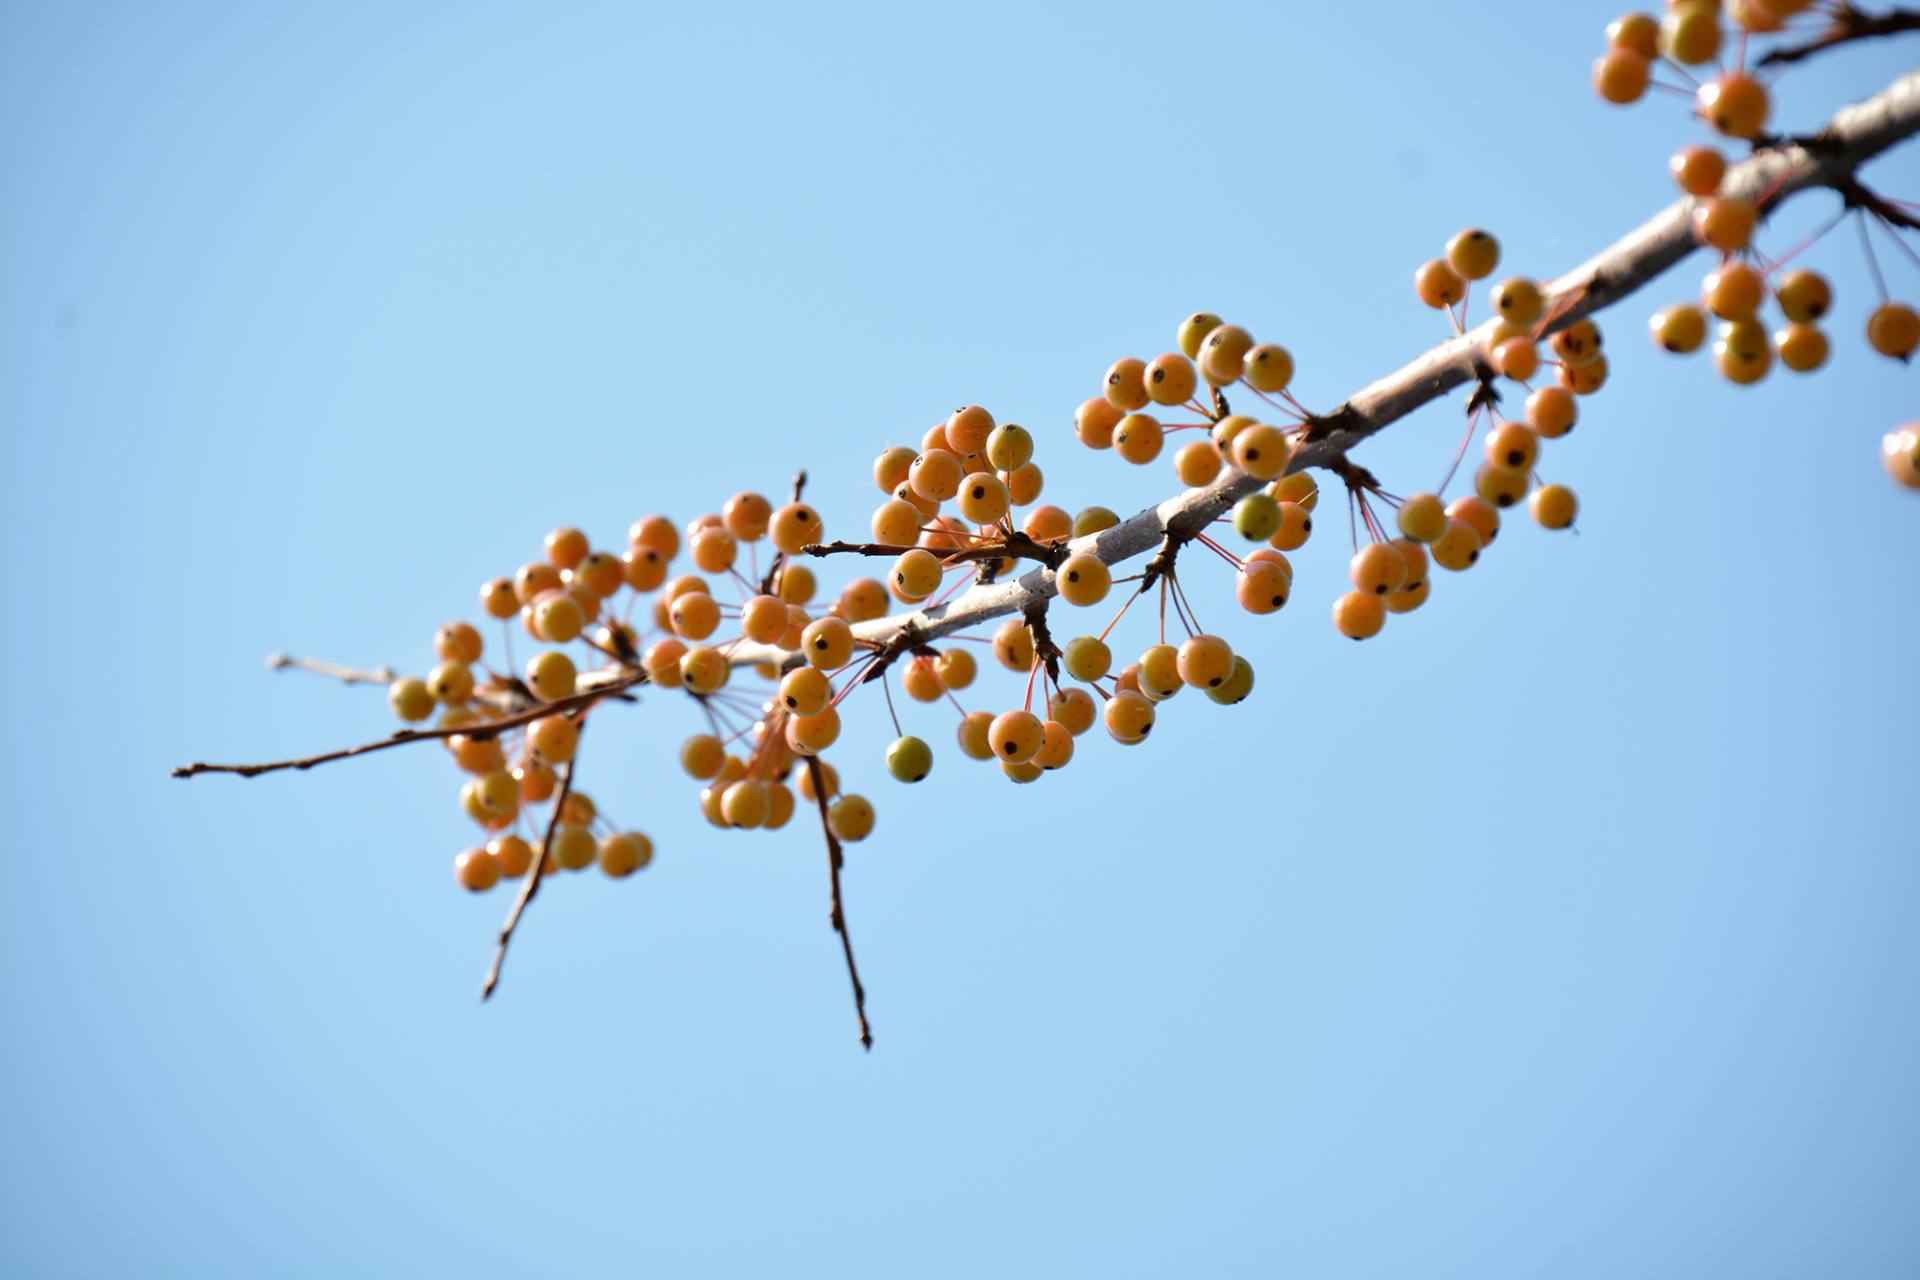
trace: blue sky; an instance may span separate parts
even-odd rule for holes
[[[1342,6],[852,7],[9,5],[0,10],[0,350],[9,707],[0,747],[16,788],[0,917],[0,1269],[12,1275],[1911,1275],[1920,1264],[1920,1069],[1911,562],[1920,507],[1878,470],[1877,438],[1916,407],[1914,376],[1859,341],[1871,287],[1850,238],[1811,253],[1840,293],[1831,367],[1741,392],[1644,344],[1645,315],[1693,291],[1699,259],[1607,316],[1615,377],[1545,464],[1584,499],[1578,537],[1518,527],[1421,612],[1357,647],[1327,625],[1346,559],[1337,518],[1297,557],[1296,601],[1273,619],[1236,616],[1224,572],[1195,580],[1196,604],[1259,665],[1256,697],[1234,710],[1179,699],[1143,751],[1088,739],[1070,771],[1015,789],[956,758],[946,714],[909,713],[941,758],[913,792],[883,778],[884,712],[856,702],[838,762],[880,806],[878,833],[849,858],[847,897],[878,1040],[870,1057],[855,1044],[816,829],[728,837],[704,827],[671,757],[698,718],[668,698],[596,719],[582,784],[660,852],[636,881],[567,880],[536,902],[494,1004],[474,1000],[505,899],[458,892],[447,865],[470,837],[452,768],[431,748],[254,781],[167,779],[184,759],[279,757],[385,734],[380,695],[262,669],[272,649],[424,670],[433,630],[566,522],[610,544],[644,511],[688,517],[808,467],[830,529],[864,525],[872,455],[968,400],[1034,427],[1052,501],[1137,509],[1173,482],[1074,445],[1069,414],[1114,357],[1166,350],[1183,314],[1213,308],[1294,349],[1301,398],[1323,408],[1442,336],[1409,276],[1460,225],[1493,227],[1515,272],[1557,273],[1669,199],[1664,155],[1699,134],[1671,102],[1605,109],[1585,85],[1609,7],[1498,0],[1463,10],[1389,0],[1357,19]],[[1784,81],[1781,116],[1802,127],[1912,65],[1910,44],[1847,51]],[[1434,483],[1457,437],[1457,408],[1436,405],[1355,455],[1402,492]],[[1920,196],[1920,151],[1873,170],[1894,195]],[[1767,243],[1782,246],[1832,207],[1815,196],[1785,213]],[[1920,295],[1920,272],[1887,255],[1895,290]]]

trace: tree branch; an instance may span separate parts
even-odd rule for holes
[[[294,669],[338,680],[348,684],[360,684],[391,685],[397,678],[397,673],[391,668],[383,665],[370,670],[350,667],[311,658],[297,657],[274,652],[267,657],[266,664],[272,670]]]
[[[844,861],[841,843],[832,830],[829,818],[829,808],[823,768],[817,757],[807,756],[805,762],[820,814],[829,859],[831,892],[830,922],[840,939],[852,988],[863,1048],[870,1052],[873,1040],[865,1009],[865,991],[859,977],[844,913],[840,874]]]
[[[1842,0],[1833,13],[1831,25],[1820,34],[1803,42],[1777,47],[1756,61],[1756,67],[1782,66],[1803,60],[1841,44],[1920,30],[1920,10],[1897,9],[1881,14],[1866,14]]]
[[[403,728],[387,738],[349,748],[296,759],[250,764],[216,764],[199,762],[175,768],[169,776],[186,779],[204,773],[226,773],[246,778],[288,769],[300,770],[415,742],[442,740],[455,736],[484,740],[543,717],[586,707],[647,681],[646,672],[622,672],[617,668],[607,668],[615,675],[590,681],[592,686],[569,696],[493,720],[451,727],[420,730]],[[580,685],[589,685],[589,677],[602,676],[602,672],[590,672],[580,677]]]
[[[1765,149],[1729,169],[1721,189],[1725,195],[1755,200],[1769,191],[1765,213],[1808,188],[1834,188],[1866,161],[1920,132],[1920,71],[1905,73],[1872,98],[1839,111],[1810,145],[1791,144]],[[1491,320],[1432,349],[1353,395],[1335,411],[1310,420],[1306,442],[1296,450],[1288,471],[1330,467],[1363,440],[1454,389],[1479,378],[1485,342],[1495,323]],[[1633,294],[1698,249],[1691,232],[1692,198],[1675,202],[1583,264],[1543,285],[1544,313],[1555,317],[1547,331],[1558,331]],[[1104,531],[1066,543],[1067,553],[1089,552],[1111,566],[1159,547],[1170,533],[1184,539],[1205,528],[1241,498],[1266,484],[1234,470],[1212,484],[1179,494]],[[855,624],[856,640],[883,646],[909,625],[923,644],[1054,597],[1058,590],[1052,568],[1041,567],[1010,581],[976,585],[944,605]],[[773,646],[742,642],[729,651],[734,664],[799,665],[801,656]]]
[[[518,895],[502,925],[493,959],[483,983],[481,1002],[488,1000],[497,988],[509,945],[525,909],[535,896],[545,875],[544,868],[570,793],[578,752],[577,743],[574,758],[560,768],[561,778],[544,840],[534,854]],[[578,724],[579,733],[584,733],[585,722],[584,716]]]

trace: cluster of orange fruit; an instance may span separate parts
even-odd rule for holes
[[[1711,145],[1683,146],[1668,162],[1679,189],[1695,200],[1691,215],[1694,238],[1721,256],[1718,265],[1704,277],[1700,302],[1669,305],[1651,319],[1654,343],[1671,353],[1690,354],[1706,344],[1711,317],[1720,321],[1712,346],[1715,369],[1729,382],[1746,386],[1764,380],[1776,362],[1794,373],[1809,373],[1827,363],[1832,345],[1821,324],[1833,307],[1833,289],[1819,272],[1787,265],[1811,240],[1772,261],[1753,243],[1765,202],[1724,193],[1727,159]],[[1745,69],[1749,38],[1779,32],[1791,17],[1816,7],[1810,0],[1674,0],[1661,17],[1639,12],[1625,14],[1606,27],[1608,50],[1594,65],[1594,86],[1602,98],[1619,105],[1635,102],[1651,88],[1692,93],[1694,115],[1722,137],[1752,144],[1763,139],[1771,112],[1771,93],[1761,77]],[[1920,314],[1911,306],[1884,296],[1865,321],[1868,346],[1883,356],[1907,362],[1920,347]],[[1739,39],[1738,67],[1696,82],[1686,68],[1718,62],[1730,37]],[[1784,322],[1770,334],[1763,312],[1771,300]],[[1666,85],[1653,77],[1659,67],[1670,68],[1686,85]]]

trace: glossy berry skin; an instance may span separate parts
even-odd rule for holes
[[[1117,408],[1127,412],[1133,412],[1144,408],[1150,401],[1145,382],[1146,367],[1144,362],[1136,358],[1122,358],[1109,367],[1104,384],[1104,392],[1108,401]]]
[[[808,504],[795,502],[781,508],[773,514],[769,524],[769,536],[776,550],[787,555],[798,555],[804,546],[820,542],[822,538],[822,523],[817,511]]]
[[[1281,519],[1280,527],[1269,540],[1271,546],[1281,551],[1293,551],[1304,545],[1310,537],[1313,526],[1311,515],[1297,503],[1283,502],[1279,504]]]
[[[1031,461],[1034,451],[1034,442],[1030,433],[1019,424],[1007,423],[996,428],[989,438],[984,451],[987,462],[996,470],[1003,472],[1014,471]]]
[[[1060,598],[1070,605],[1084,607],[1096,604],[1105,599],[1111,586],[1111,576],[1107,565],[1091,554],[1078,552],[1064,561],[1055,572]]]
[[[544,549],[550,564],[558,569],[570,569],[577,565],[587,554],[590,548],[586,535],[576,528],[564,527],[554,530],[545,536]]]
[[[853,639],[849,626],[840,619],[829,617],[817,619],[808,625],[802,633],[801,650],[809,664],[823,670],[836,670],[852,659]]]
[[[1349,577],[1355,589],[1364,593],[1383,596],[1401,587],[1406,581],[1408,565],[1398,548],[1391,543],[1375,542],[1359,550],[1350,560]]]
[[[1240,432],[1234,437],[1231,447],[1231,456],[1234,464],[1249,475],[1259,479],[1275,479],[1285,470],[1292,452],[1284,434],[1276,427],[1265,424],[1257,424]]]
[[[479,634],[470,624],[463,622],[450,622],[437,629],[434,642],[437,656],[444,661],[454,661],[469,664],[478,662],[483,652],[483,641]]]
[[[1195,440],[1181,447],[1175,455],[1175,471],[1182,484],[1192,488],[1203,487],[1217,479],[1224,465],[1224,459],[1210,440]]]
[[[1776,288],[1776,300],[1788,321],[1794,323],[1814,323],[1825,317],[1832,306],[1832,290],[1827,280],[1817,272],[1805,269],[1795,269],[1782,276]]]
[[[1466,282],[1455,268],[1445,259],[1432,259],[1416,270],[1414,278],[1415,292],[1420,301],[1432,309],[1441,310],[1460,302],[1465,295]]]
[[[1070,762],[1074,753],[1073,733],[1062,723],[1049,719],[1043,723],[1044,741],[1029,763],[1047,771],[1058,770]]]
[[[1724,157],[1712,147],[1697,144],[1685,147],[1674,153],[1669,162],[1670,171],[1676,183],[1684,193],[1698,197],[1709,197],[1718,193],[1727,167]]]
[[[1209,334],[1223,323],[1220,316],[1206,312],[1195,312],[1182,322],[1177,332],[1177,347],[1189,358],[1198,358],[1202,345]]]
[[[668,621],[674,633],[682,639],[698,641],[708,639],[717,629],[721,619],[718,604],[704,590],[686,593],[671,601],[667,611]]]
[[[1273,537],[1278,531],[1282,522],[1281,505],[1263,491],[1245,495],[1232,510],[1232,522],[1236,532],[1249,541],[1261,542]]]
[[[1196,390],[1198,379],[1193,363],[1186,355],[1177,352],[1160,355],[1147,365],[1144,376],[1147,393],[1152,402],[1161,405],[1179,405],[1191,398]]]
[[[429,673],[425,683],[432,696],[441,704],[450,707],[464,704],[470,700],[474,691],[475,683],[471,670],[466,664],[458,662],[442,662]]]
[[[1118,514],[1109,508],[1098,506],[1088,506],[1074,516],[1070,532],[1072,537],[1077,538],[1092,535],[1117,526],[1120,522]]]
[[[641,659],[651,683],[660,688],[676,689],[680,687],[679,662],[689,647],[677,638],[667,637],[650,646]]]
[[[527,743],[543,762],[550,764],[560,764],[571,760],[577,748],[578,730],[574,723],[565,715],[550,715],[534,721],[528,728]]]
[[[1630,48],[1614,48],[1594,63],[1592,80],[1595,90],[1605,101],[1618,105],[1628,105],[1638,100],[1645,94],[1650,78],[1650,60],[1644,55]]]
[[[610,878],[623,879],[648,866],[653,856],[652,841],[644,835],[636,832],[611,834],[600,842],[597,858],[601,870]]]
[[[962,455],[981,453],[997,424],[989,411],[978,405],[968,405],[955,410],[945,424],[945,436],[950,447]]]
[[[1114,433],[1125,412],[1103,396],[1084,401],[1075,413],[1075,432],[1081,442],[1091,448],[1106,449],[1112,446]]]
[[[901,674],[901,684],[904,691],[916,701],[929,703],[940,701],[945,692],[931,658],[924,655],[917,655],[908,662]]]
[[[1196,635],[1184,642],[1178,651],[1177,668],[1180,679],[1188,686],[1201,689],[1219,688],[1232,673],[1234,654],[1228,642],[1218,636]]]
[[[1725,254],[1736,253],[1748,247],[1758,220],[1757,210],[1750,201],[1728,197],[1716,197],[1702,201],[1691,215],[1693,234],[1698,241]]]
[[[1200,371],[1209,383],[1215,386],[1226,386],[1240,379],[1245,370],[1245,358],[1254,345],[1253,336],[1242,327],[1230,324],[1223,324],[1211,330],[1202,344],[1199,360]]]
[[[1282,608],[1286,603],[1291,591],[1291,577],[1278,565],[1265,561],[1249,561],[1236,577],[1236,598],[1244,609],[1256,615],[1270,614]]]
[[[1503,509],[1514,505],[1527,495],[1530,484],[1530,475],[1526,472],[1490,462],[1482,464],[1476,471],[1474,481],[1476,494],[1494,507]]]
[[[923,548],[916,547],[897,557],[889,576],[889,589],[901,602],[917,604],[932,596],[942,582],[943,574],[940,562],[932,553]]]
[[[864,796],[844,795],[828,809],[828,829],[840,840],[855,844],[874,834],[874,804]]]
[[[483,609],[490,618],[501,619],[512,618],[519,610],[521,605],[512,580],[508,578],[496,578],[484,583],[479,591]]]
[[[1155,702],[1165,701],[1176,695],[1186,685],[1179,671],[1179,651],[1173,646],[1165,643],[1152,646],[1145,651],[1136,667],[1136,682],[1140,692]]]
[[[398,718],[409,723],[417,723],[426,720],[432,713],[437,703],[426,682],[416,677],[405,677],[395,681],[389,686],[388,699],[390,708]]]
[[[1895,482],[1909,489],[1920,490],[1920,422],[1906,424],[1890,432],[1883,438],[1881,452],[1884,466]]]
[[[1383,627],[1386,611],[1380,596],[1370,592],[1357,589],[1346,593],[1335,601],[1332,612],[1334,625],[1341,634],[1355,640],[1365,640],[1378,634]]]
[[[1527,427],[1541,439],[1555,439],[1563,436],[1573,429],[1578,417],[1578,403],[1576,397],[1564,388],[1554,386],[1538,388],[1529,396],[1525,406]]]
[[[1736,72],[1722,75],[1702,85],[1696,96],[1698,113],[1717,131],[1727,136],[1750,141],[1762,131],[1770,113],[1769,93],[1756,77]]]
[[[1867,328],[1868,341],[1875,351],[1885,356],[1903,361],[1909,360],[1920,346],[1920,315],[1913,308],[1899,302],[1887,302],[1878,307],[1870,316]]]
[[[1425,543],[1433,542],[1444,533],[1447,518],[1440,497],[1431,493],[1420,493],[1410,497],[1402,503],[1397,513],[1396,522],[1401,533],[1414,540]]]
[[[1729,381],[1737,385],[1751,385],[1763,379],[1772,367],[1773,349],[1765,330],[1755,321],[1735,321],[1723,325],[1713,350],[1716,369]]]
[[[1722,36],[1718,5],[1713,3],[1681,3],[1672,5],[1662,22],[1661,47],[1663,53],[1682,64],[1697,65],[1712,61],[1719,53]]]
[[[963,754],[972,759],[981,761],[993,759],[994,753],[989,738],[993,717],[990,712],[974,711],[962,717],[956,735],[958,744]]]
[[[909,469],[908,484],[914,494],[928,502],[939,503],[954,498],[964,477],[964,468],[957,454],[936,450],[920,454]]]
[[[1205,690],[1206,696],[1212,701],[1220,705],[1233,705],[1245,700],[1252,692],[1254,685],[1254,668],[1244,657],[1235,654],[1232,670],[1227,679],[1219,685]]]
[[[530,660],[526,668],[526,683],[535,696],[550,703],[570,696],[575,692],[577,670],[573,662],[563,653],[556,651],[544,651]]]
[[[1810,323],[1793,323],[1777,331],[1774,338],[1776,351],[1782,365],[1793,372],[1806,373],[1816,370],[1826,363],[1829,355],[1829,341],[1817,325]]]
[[[832,686],[823,670],[812,666],[795,668],[783,677],[779,690],[779,700],[789,713],[798,716],[815,716],[826,710],[833,696]]]
[[[705,646],[694,646],[681,658],[681,675],[682,687],[695,696],[704,696],[714,693],[729,682],[731,668],[726,657],[716,650]]]
[[[1534,376],[1539,366],[1539,355],[1537,345],[1526,337],[1516,336],[1502,341],[1492,349],[1490,356],[1495,369],[1500,375],[1517,382],[1526,382]]]
[[[495,855],[488,848],[475,848],[463,852],[454,859],[454,876],[461,887],[471,892],[483,892],[494,887],[501,879],[501,868]]]
[[[1702,301],[1712,314],[1724,320],[1749,320],[1754,318],[1767,293],[1766,279],[1759,271],[1744,262],[1732,261],[1709,273],[1703,283]]]
[[[485,848],[495,857],[501,878],[518,878],[525,875],[532,865],[532,846],[523,838],[515,834],[494,838]]]
[[[1112,656],[1109,646],[1098,638],[1088,635],[1081,635],[1069,640],[1063,648],[1062,666],[1073,679],[1090,682],[1104,677],[1111,669]]]
[[[1706,318],[1702,309],[1690,304],[1676,304],[1663,309],[1652,317],[1650,323],[1651,335],[1656,345],[1674,354],[1690,354],[1698,350],[1705,340],[1707,329]]]
[[[1319,492],[1317,484],[1309,472],[1303,471],[1281,476],[1268,486],[1267,492],[1278,502],[1293,502],[1310,512],[1316,508]]]
[[[1465,521],[1455,517],[1449,519],[1447,527],[1440,538],[1429,544],[1429,552],[1433,562],[1443,568],[1456,572],[1463,571],[1476,562],[1481,552],[1483,541],[1478,531]]]
[[[996,629],[992,646],[996,659],[1007,669],[1023,675],[1029,672],[1034,662],[1035,650],[1032,632],[1022,619],[1007,619]]]
[[[1530,471],[1538,459],[1538,437],[1527,427],[1517,423],[1508,422],[1493,428],[1485,438],[1485,453],[1489,464],[1523,472]]]
[[[1107,701],[1102,714],[1104,724],[1109,734],[1115,741],[1124,745],[1132,745],[1143,741],[1151,731],[1156,717],[1155,706],[1144,695],[1136,691],[1123,690]]]
[[[809,716],[791,716],[786,723],[785,735],[787,744],[799,756],[813,756],[829,748],[838,738],[842,726],[837,710],[830,706],[817,714]]]
[[[1598,326],[1592,319],[1582,319],[1550,336],[1549,344],[1554,356],[1567,364],[1578,365],[1589,363],[1601,354],[1603,338]]]
[[[1578,513],[1578,501],[1572,490],[1563,485],[1551,484],[1540,487],[1529,499],[1529,507],[1533,517],[1542,527],[1552,530],[1566,529],[1572,525]]]
[[[911,736],[902,736],[894,741],[887,750],[885,760],[887,770],[896,780],[907,783],[916,783],[924,779],[931,771],[933,760],[931,749],[924,740]]]
[[[1498,240],[1487,230],[1467,227],[1450,238],[1446,246],[1446,260],[1453,270],[1466,280],[1484,279],[1496,269],[1500,260],[1500,248]]]
[[[1556,380],[1560,386],[1578,396],[1590,395],[1598,391],[1606,382],[1609,372],[1609,362],[1603,354],[1583,364],[1577,365],[1562,364],[1556,372]]]
[[[956,648],[943,652],[935,661],[935,671],[942,685],[949,690],[962,690],[971,685],[977,673],[977,665],[972,654],[964,649]]]
[[[563,822],[556,831],[548,853],[557,867],[569,871],[579,871],[594,863],[598,853],[598,845],[589,831],[582,826]]]
[[[1052,720],[1066,727],[1069,733],[1077,737],[1088,731],[1098,717],[1098,708],[1092,696],[1084,690],[1076,688],[1068,688],[1060,691],[1053,697],[1050,709]]]
[[[1024,763],[1030,760],[1043,744],[1045,735],[1042,720],[1023,709],[1003,712],[993,720],[989,729],[988,738],[994,757],[1005,762]]]
[[[1515,325],[1531,326],[1538,320],[1543,310],[1544,300],[1538,286],[1534,281],[1521,277],[1512,277],[1495,286],[1492,292],[1491,301],[1496,314]]]
[[[1271,343],[1263,343],[1255,346],[1246,355],[1243,376],[1249,385],[1264,393],[1275,394],[1283,391],[1290,384],[1294,371],[1294,361],[1286,347]]]
[[[564,591],[545,592],[533,605],[531,628],[537,637],[550,643],[567,643],[577,638],[585,628],[586,616],[578,600]]]
[[[1159,421],[1148,414],[1134,412],[1123,418],[1115,430],[1113,438],[1114,449],[1123,459],[1136,465],[1146,465],[1159,456],[1164,442],[1164,431]]]

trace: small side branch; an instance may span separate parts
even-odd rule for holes
[[[349,684],[391,685],[397,678],[397,673],[391,668],[384,665],[370,670],[355,668],[317,659],[274,653],[267,656],[266,665],[273,670],[298,670],[334,679]]]
[[[303,771],[319,765],[417,742],[443,740],[457,735],[481,741],[547,716],[585,708],[604,698],[617,696],[625,690],[648,680],[645,671],[627,674],[588,690],[499,719],[446,728],[419,730],[402,728],[390,737],[353,747],[302,758],[250,764],[221,764],[198,762],[175,768],[170,777],[187,778],[206,773],[225,773],[247,778],[288,769]]]
[[[1920,30],[1920,9],[1896,9],[1880,14],[1865,13],[1842,1],[1833,11],[1833,20],[1823,32],[1803,42],[1776,48],[1759,59],[1755,65],[1762,67],[1789,65],[1840,45],[1856,41],[1883,37]]]
[[[574,758],[561,768],[561,781],[554,800],[553,809],[542,844],[535,852],[520,890],[502,926],[493,958],[483,983],[481,1002],[488,1000],[497,988],[510,943],[525,909],[535,896],[544,877],[544,868],[566,805],[578,759],[577,744]],[[585,722],[584,716],[578,723],[578,729],[584,734]]]
[[[831,828],[824,774],[819,760],[809,755],[805,762],[820,814],[829,860],[831,890],[830,921],[841,942],[855,1003],[861,1043],[866,1050],[871,1051],[873,1038],[865,1010],[865,992],[858,973],[845,917],[841,884],[843,853],[841,843]]]

